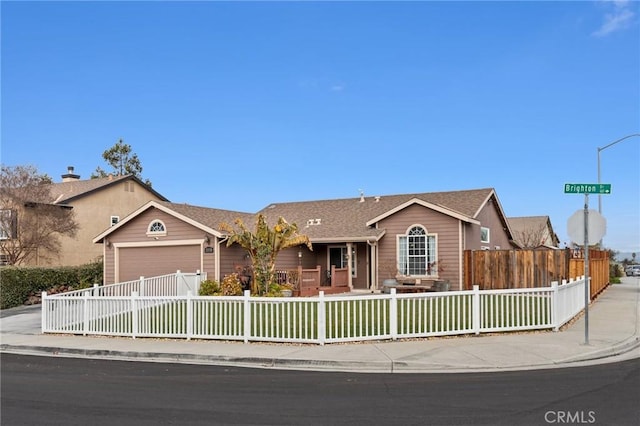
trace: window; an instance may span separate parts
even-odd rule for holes
[[[436,248],[436,236],[427,234],[425,227],[417,225],[410,228],[406,235],[402,235],[398,236],[398,261],[400,273],[407,276],[422,276],[437,275],[437,268],[432,269],[432,265],[435,265],[437,257]]]
[[[110,219],[110,226],[112,226],[116,225],[119,221],[119,216],[111,216]]]
[[[148,227],[147,234],[149,236],[162,236],[166,235],[166,228],[164,223],[160,220],[156,219],[156,220],[151,221]]]
[[[15,238],[17,233],[17,227],[16,216],[12,210],[7,209],[3,210],[0,210],[0,240],[6,240],[11,238]]]
[[[481,227],[481,243],[490,243],[490,229],[486,227]]]
[[[329,269],[331,265],[335,265],[336,268],[347,268],[348,262],[348,248],[343,246],[339,247],[329,247]],[[356,249],[354,246],[353,249],[352,268],[351,273],[353,278],[357,277],[356,270],[357,259],[356,254]]]

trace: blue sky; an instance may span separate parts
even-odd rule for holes
[[[549,215],[562,242],[568,242],[567,219],[584,205],[584,196],[563,194],[563,183],[597,183],[597,148],[640,131],[640,3],[607,1],[529,2],[346,2],[1,2],[1,138],[1,162],[6,165],[33,165],[58,181],[70,164],[84,179],[105,163],[101,155],[121,138],[141,157],[144,178],[171,201],[254,213],[272,202],[356,197],[404,193],[495,188],[507,216]],[[612,194],[602,197],[602,211],[608,222],[604,245],[623,252],[640,252],[640,137],[631,137],[601,152],[601,181],[612,184]],[[589,196],[590,208],[597,209],[597,196]]]

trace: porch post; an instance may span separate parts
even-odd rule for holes
[[[348,262],[347,267],[348,265],[348,286],[350,290],[353,290],[352,276],[353,260],[353,244],[351,243],[347,243],[347,248],[348,254],[347,258]]]
[[[367,246],[369,247],[370,253],[371,264],[369,265],[370,273],[370,279],[369,288],[372,290],[378,290],[378,268],[377,247],[377,243],[371,243],[367,240]]]

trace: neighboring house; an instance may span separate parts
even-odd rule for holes
[[[99,260],[103,253],[102,247],[94,245],[92,239],[106,228],[116,224],[124,217],[142,205],[150,201],[166,201],[166,198],[132,175],[109,177],[85,180],[80,180],[80,176],[74,173],[74,167],[68,167],[68,173],[62,175],[62,182],[50,184],[50,203],[57,205],[71,207],[74,213],[75,219],[79,225],[79,229],[75,238],[61,237],[61,249],[59,255],[45,262],[37,252],[25,265],[32,266],[71,266],[84,264]]]
[[[410,194],[271,204],[259,212],[267,217],[269,223],[275,223],[278,217],[298,225],[300,233],[308,236],[313,244],[313,252],[305,248],[283,250],[277,260],[277,269],[320,267],[325,277],[333,266],[351,271],[348,277],[348,289],[379,289],[384,279],[394,277],[410,283],[448,279],[453,290],[462,288],[464,250],[517,248],[495,190],[489,189]],[[248,256],[239,246],[226,247],[226,235],[219,231],[219,223],[224,222],[232,224],[235,218],[240,218],[251,228],[255,222],[255,214],[163,202],[150,201],[117,224],[96,236],[94,242],[103,244],[105,267],[105,284],[181,271],[192,272],[199,270],[207,273],[208,278],[217,280],[249,263]]]
[[[508,218],[509,225],[513,233],[513,237],[522,248],[559,248],[560,241],[553,229],[549,216],[532,216],[530,217],[512,217]]]

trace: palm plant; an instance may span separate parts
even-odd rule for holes
[[[220,230],[228,233],[227,248],[236,242],[247,251],[252,263],[254,274],[254,278],[252,282],[252,293],[257,294],[267,293],[270,285],[275,282],[275,264],[278,253],[284,249],[304,244],[312,251],[311,242],[307,236],[299,234],[297,225],[288,223],[284,218],[280,217],[273,228],[269,227],[265,217],[261,214],[256,219],[255,231],[250,230],[239,217],[234,221],[235,227],[225,223],[220,224]]]

